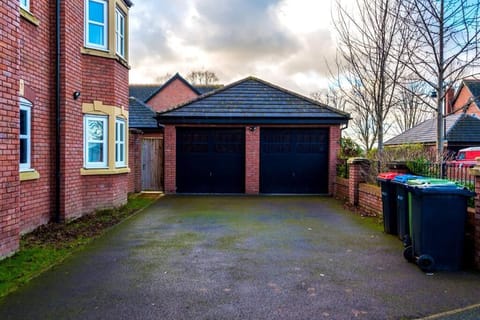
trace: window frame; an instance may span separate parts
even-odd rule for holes
[[[121,118],[116,118],[115,123],[115,167],[118,168],[122,167],[126,167],[126,123],[125,119]],[[123,135],[118,134],[123,131]],[[120,157],[121,155],[121,159],[119,159]],[[124,139],[119,139],[122,138]]]
[[[125,59],[126,47],[126,15],[117,5],[115,8],[115,44],[116,54]]]
[[[30,11],[30,0],[20,0],[19,3],[20,3],[20,7],[25,10]]]
[[[84,135],[84,168],[91,169],[104,169],[108,168],[108,135],[109,127],[108,120],[109,122],[108,116],[85,114],[84,117],[84,129],[83,127]],[[88,138],[88,126],[89,120],[98,121],[102,121],[103,125],[103,140],[99,142],[95,140],[91,141]],[[103,144],[103,148],[102,152],[103,160],[102,162],[93,162],[89,161],[89,143],[99,143]]]
[[[108,51],[109,43],[109,13],[108,15],[109,9],[109,4],[107,0],[85,0],[85,20],[84,24],[85,32],[84,39],[85,37],[85,46],[89,48],[96,49],[104,51]],[[90,2],[94,2],[97,3],[102,4],[103,8],[103,12],[104,20],[103,24],[90,20]],[[103,36],[104,44],[102,45],[95,43],[90,42],[89,32],[90,28],[90,23],[99,26],[103,26]]]
[[[31,132],[32,126],[31,117],[32,107],[32,103],[26,99],[20,97],[19,106],[19,142],[21,145],[21,139],[25,139],[27,143],[26,148],[26,162],[22,163],[21,161],[22,157],[21,151],[21,147],[19,146],[19,172],[28,171],[32,171],[31,162],[32,137]],[[27,127],[26,130],[26,134],[21,134],[22,130],[21,125],[21,111],[25,111],[27,115],[26,123]]]

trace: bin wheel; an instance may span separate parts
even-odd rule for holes
[[[403,254],[404,257],[408,262],[413,263],[415,259],[414,255],[413,248],[412,246],[408,246],[404,249]]]
[[[432,257],[429,255],[422,255],[418,258],[417,263],[417,264],[422,271],[427,272],[432,272],[434,269],[435,263],[433,257]]]
[[[407,233],[407,235],[404,235],[402,240],[403,242],[404,247],[406,248],[412,245],[412,242],[410,237]]]

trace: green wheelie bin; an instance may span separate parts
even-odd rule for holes
[[[446,180],[436,179],[425,179],[423,180],[412,180],[408,182],[410,227],[412,246],[405,249],[404,256],[416,262],[419,267],[425,272],[442,271],[455,271],[461,268],[463,252],[463,247],[467,206],[467,199],[475,194],[464,187]]]

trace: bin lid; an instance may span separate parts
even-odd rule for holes
[[[459,186],[456,183],[445,179],[423,177],[420,179],[416,179],[408,180],[406,183],[407,185],[412,186]]]
[[[419,194],[434,194],[455,195],[467,197],[471,197],[475,196],[475,193],[460,185],[454,184],[449,185],[445,184],[443,185],[437,184],[439,185],[430,184],[432,185],[424,184],[426,185],[416,186],[412,188],[412,192]]]
[[[396,172],[382,172],[384,173],[380,173],[377,177],[377,180],[382,181],[389,181],[393,179],[400,174]]]
[[[399,174],[401,175],[397,175],[392,181],[394,183],[401,184],[405,184],[410,180],[420,179],[424,179],[425,177],[409,174]]]

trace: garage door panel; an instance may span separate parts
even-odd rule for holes
[[[294,128],[288,129],[264,128],[261,132],[261,158],[260,189],[262,193],[286,193],[311,194],[328,193],[328,129],[300,129]]]
[[[177,128],[177,192],[182,193],[244,193],[244,171],[245,137],[243,129],[214,128]]]

